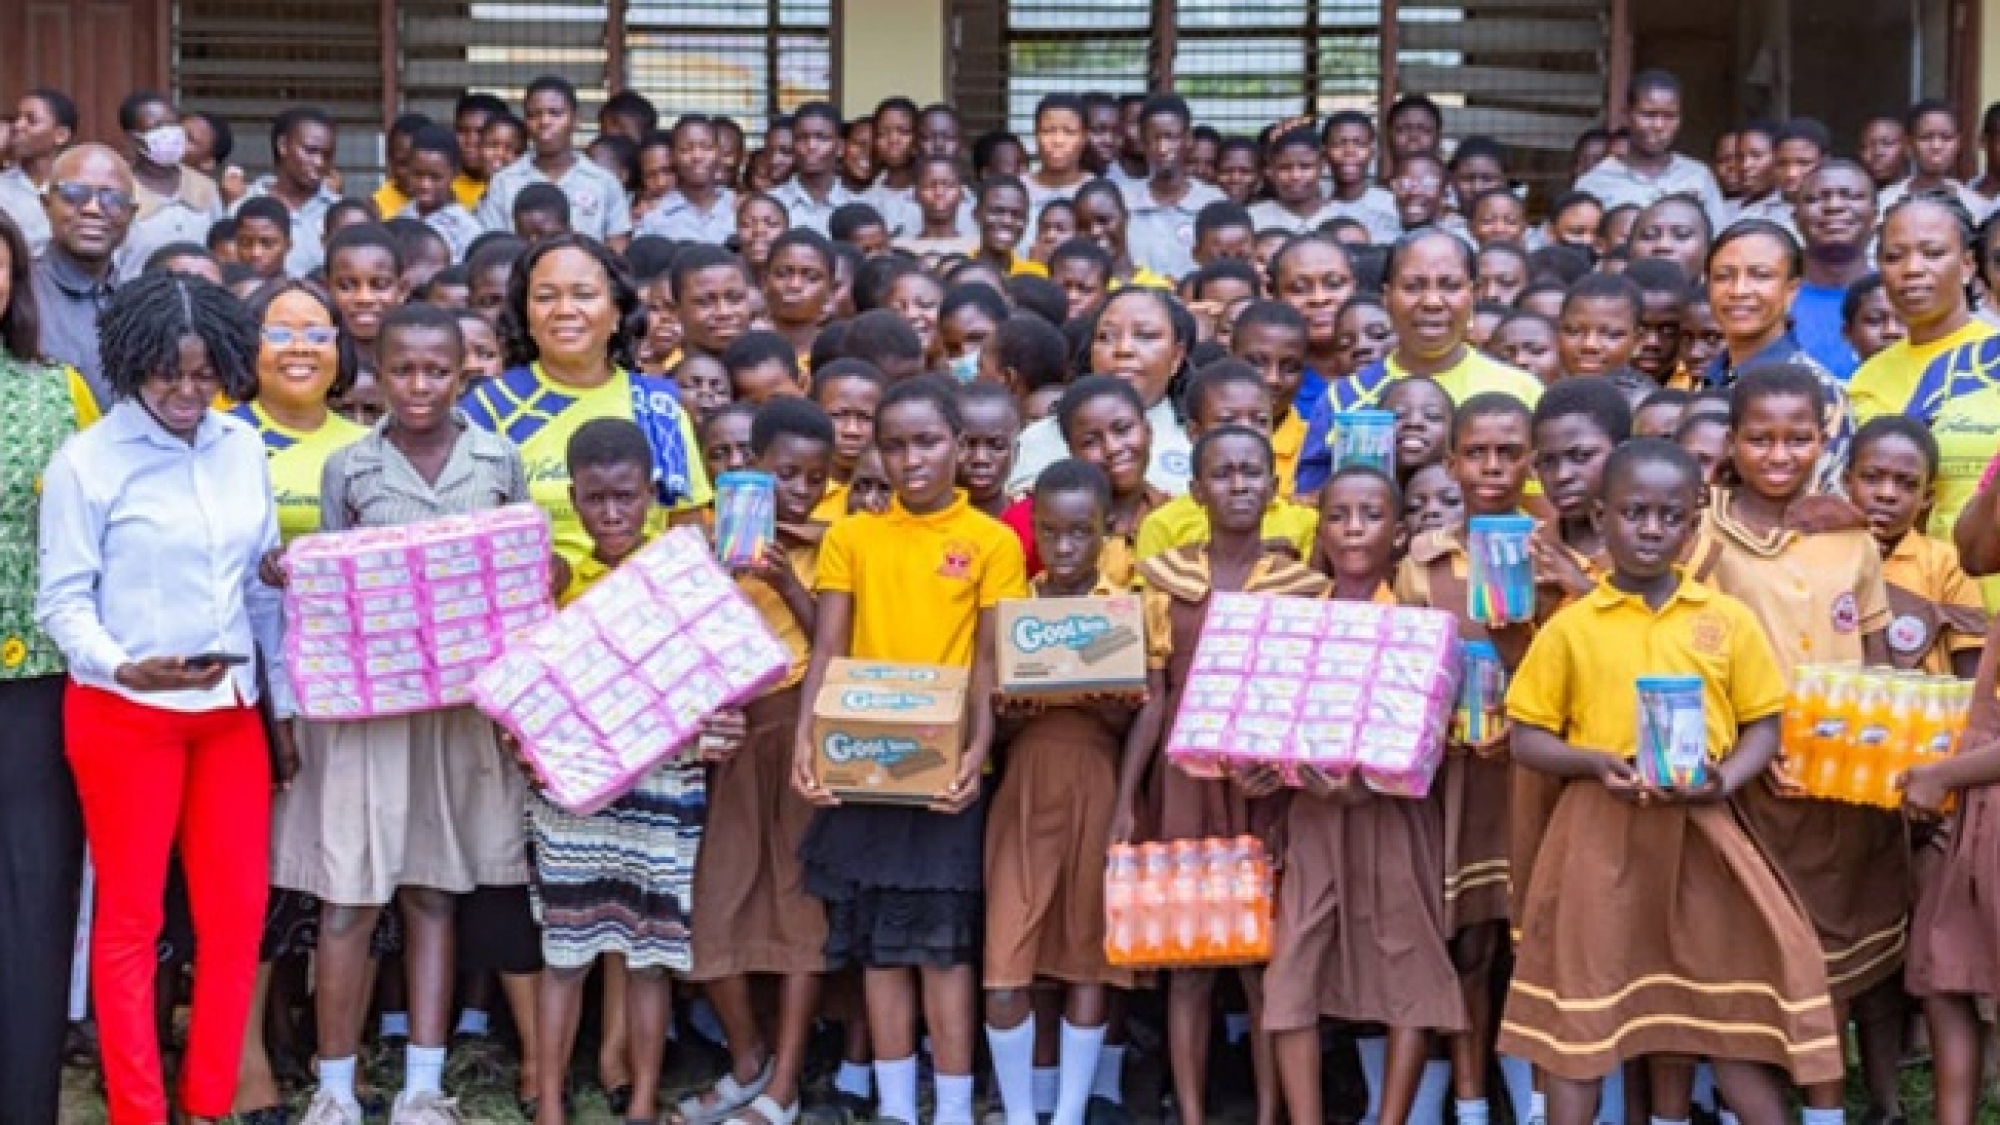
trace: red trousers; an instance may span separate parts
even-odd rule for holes
[[[253,706],[187,713],[139,705],[121,696],[71,682],[65,700],[66,740],[97,878],[97,905],[91,944],[91,976],[111,1125],[158,1125],[169,1119],[154,1021],[156,946],[163,924],[164,891],[170,854],[177,843],[185,871],[196,943],[191,1027],[181,1072],[181,1107],[191,1117],[225,1117],[231,1112],[241,1046],[250,1013],[268,885],[270,765],[261,723]]]

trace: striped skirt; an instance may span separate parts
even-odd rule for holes
[[[537,796],[530,801],[528,824],[534,859],[533,902],[542,930],[543,959],[554,968],[585,968],[603,953],[622,953],[632,968],[662,968],[683,973],[691,968],[692,885],[705,821],[707,799],[703,766],[664,765],[646,776],[632,791],[590,817],[573,815]]]

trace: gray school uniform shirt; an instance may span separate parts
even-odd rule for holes
[[[634,233],[643,236],[657,236],[681,242],[697,242],[720,246],[736,233],[737,194],[729,189],[720,188],[713,205],[704,212],[679,191],[670,192],[639,220]]]
[[[1629,204],[1643,208],[1669,195],[1690,195],[1698,200],[1707,216],[1712,230],[1720,232],[1734,216],[1708,167],[1700,161],[1673,153],[1667,166],[1656,178],[1643,175],[1617,157],[1607,157],[1575,181],[1574,190],[1589,194],[1599,200],[1607,211]]]
[[[1190,180],[1188,190],[1178,202],[1171,204],[1162,203],[1155,198],[1149,184],[1141,184],[1127,190],[1126,200],[1129,217],[1127,232],[1127,250],[1132,262],[1177,281],[1195,268],[1192,252],[1196,216],[1206,204],[1225,198],[1219,190],[1200,181]]]
[[[476,216],[484,229],[513,233],[513,203],[521,191],[534,183],[552,183],[562,191],[570,204],[572,230],[600,241],[629,234],[633,227],[623,184],[613,175],[579,152],[571,165],[560,177],[552,179],[535,166],[532,155],[526,155],[492,175]]]
[[[522,458],[515,446],[506,439],[472,425],[464,412],[454,410],[450,422],[459,433],[444,467],[434,483],[426,481],[386,436],[394,420],[386,416],[365,436],[329,455],[323,470],[321,494],[321,527],[327,531],[402,525],[530,501]]]

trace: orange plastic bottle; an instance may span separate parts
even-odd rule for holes
[[[1169,903],[1169,957],[1173,962],[1183,964],[1201,960],[1205,934],[1202,915],[1201,882],[1202,866],[1198,841],[1182,840],[1172,843]]]
[[[1239,959],[1249,961],[1267,960],[1271,952],[1271,904],[1270,868],[1261,846],[1252,837],[1237,837],[1236,875],[1232,882],[1235,901],[1235,954]]]
[[[1891,684],[1887,675],[1880,671],[1864,671],[1858,678],[1854,725],[1847,768],[1839,796],[1850,802],[1864,804],[1880,804],[1879,781],[1884,776],[1891,725]]]
[[[1238,957],[1231,915],[1232,882],[1236,848],[1228,840],[1212,839],[1204,842],[1202,891],[1205,947],[1208,958],[1217,961],[1233,961]]]
[[[1923,698],[1928,685],[1924,676],[1900,675],[1894,681],[1891,700],[1891,749],[1882,786],[1883,804],[1889,808],[1901,802],[1896,780],[1920,761],[1919,755],[1922,739]]]
[[[1108,854],[1105,892],[1107,957],[1115,962],[1128,963],[1136,959],[1139,936],[1138,916],[1139,864],[1136,850],[1129,845],[1111,845]]]
[[[1827,670],[1822,707],[1814,728],[1812,757],[1810,773],[1801,779],[1812,796],[1833,799],[1841,798],[1849,750],[1849,740],[1854,721],[1855,679],[1853,672],[1838,668]]]
[[[1805,776],[1810,758],[1809,745],[1818,693],[1819,669],[1812,665],[1801,665],[1796,670],[1781,718],[1781,736],[1780,759],[1787,771],[1794,777]]]
[[[1140,878],[1138,890],[1138,960],[1145,964],[1157,964],[1168,956],[1169,894],[1171,878],[1171,860],[1166,844],[1148,843],[1140,849]]]

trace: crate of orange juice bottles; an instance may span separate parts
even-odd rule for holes
[[[1106,955],[1114,966],[1148,969],[1236,966],[1266,963],[1271,954],[1274,889],[1273,867],[1261,840],[1248,836],[1113,846],[1108,853],[1106,880]]]
[[[1966,724],[1973,691],[1972,681],[1897,670],[1846,665],[1804,665],[1797,669],[1783,716],[1782,744],[1786,769],[1810,797],[1887,808],[1899,808],[1903,800],[1897,779],[1913,766],[1950,754]]]

